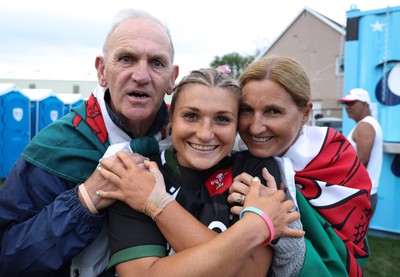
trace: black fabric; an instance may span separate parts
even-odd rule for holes
[[[235,160],[233,171],[233,176],[236,176],[243,172],[249,173],[250,175],[259,177],[262,183],[262,184],[266,185],[264,180],[262,176],[261,170],[266,167],[271,175],[274,176],[278,189],[280,188],[281,182],[281,177],[279,167],[276,161],[271,157],[266,159],[264,158],[259,158],[252,156],[249,151],[242,151],[234,154],[233,156]]]
[[[224,171],[228,169],[232,169],[233,177],[243,172],[246,172],[254,176],[259,176],[262,181],[261,169],[266,165],[268,170],[276,179],[280,184],[280,175],[278,166],[276,162],[273,158],[265,159],[255,158],[247,151],[245,151],[223,159],[219,164],[207,170],[199,171],[176,165],[175,159],[171,160],[172,154],[166,155],[167,164],[162,165],[160,156],[152,157],[158,164],[164,177],[167,191],[188,211],[201,222],[206,226],[210,227],[210,222],[214,226],[213,230],[217,232],[221,232],[232,225],[237,219],[237,217],[232,217],[227,199],[229,193],[228,188],[220,194],[215,194],[211,196],[205,184],[210,177],[218,170]],[[159,245],[166,247],[166,251],[169,251],[166,241],[154,222],[150,218],[143,214],[135,211],[125,204],[117,202],[108,210],[108,217],[109,223],[108,228],[110,240],[111,255],[124,249],[136,246],[147,245]]]

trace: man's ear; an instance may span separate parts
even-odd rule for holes
[[[170,79],[170,83],[168,88],[166,92],[167,95],[171,95],[172,93],[172,91],[175,85],[175,82],[179,75],[179,66],[173,64],[172,71]]]
[[[95,60],[95,65],[97,72],[98,81],[101,87],[107,87],[107,81],[105,75],[105,61],[104,57],[100,56],[97,56]]]

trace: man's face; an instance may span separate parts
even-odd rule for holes
[[[166,93],[170,94],[175,81],[178,75],[178,68],[172,65],[172,47],[168,36],[160,25],[146,19],[133,19],[119,25],[111,35],[107,45],[106,57],[97,59],[96,64],[100,86],[109,87],[111,98],[110,107],[126,127],[137,136],[144,135],[147,131],[153,121]]]
[[[349,118],[354,119],[352,120],[358,121],[360,120],[365,116],[362,114],[364,106],[365,105],[367,104],[364,102],[358,101],[355,101],[351,102],[343,102],[344,105]]]

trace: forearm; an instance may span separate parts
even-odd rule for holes
[[[32,270],[36,272],[49,272],[62,266],[66,261],[70,260],[95,238],[101,226],[101,217],[95,218],[89,215],[85,215],[86,210],[69,206],[78,203],[69,198],[69,195],[60,195],[54,202],[41,211],[35,216],[24,222],[13,226],[7,230],[2,239],[1,260],[2,260],[1,269],[2,273],[8,272],[14,274],[18,272],[24,272],[25,275]],[[35,264],[34,268],[30,265]],[[19,261],[27,261],[26,263]]]
[[[121,264],[117,266],[117,270],[120,276],[210,276],[265,276],[269,265],[267,261],[257,263],[252,268],[245,271],[241,271],[246,264],[246,261],[253,252],[258,248],[266,251],[266,247],[260,246],[266,237],[267,232],[260,232],[260,230],[265,230],[265,223],[257,215],[249,214],[226,231],[211,239],[206,242],[167,257],[159,259],[154,258],[150,261],[140,261],[148,258],[140,259]],[[147,266],[143,266],[143,262],[148,263]],[[266,257],[260,255],[261,258]]]
[[[173,201],[163,209],[163,210],[157,217],[156,224],[176,253],[208,241],[218,235],[217,233],[208,228],[194,217],[177,202]]]
[[[169,204],[159,215],[156,222],[159,228],[170,245],[171,245],[175,252],[180,252],[186,249],[193,247],[211,240],[218,235],[218,234],[205,226],[184,209],[175,201]],[[259,246],[252,250],[249,255],[247,255],[243,262],[243,266],[240,268],[240,272],[245,276],[254,273],[254,270],[258,271],[260,267],[269,267],[272,257],[272,250],[268,247]]]

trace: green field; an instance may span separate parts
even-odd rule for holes
[[[364,269],[364,277],[378,277],[383,276],[387,277],[394,276],[400,276],[400,237],[390,238],[377,236],[373,236],[369,235],[368,239],[370,250],[370,257]]]

